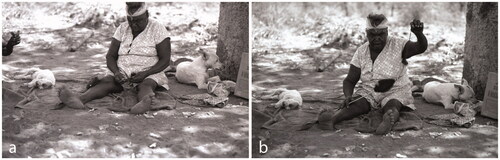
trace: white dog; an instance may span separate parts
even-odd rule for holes
[[[302,105],[302,101],[303,101],[300,93],[296,90],[289,90],[284,88],[280,88],[275,90],[274,90],[272,94],[270,95],[266,95],[261,97],[264,99],[271,99],[276,96],[278,96],[278,102],[272,105],[276,108],[295,109],[300,108]]]
[[[28,83],[23,84],[29,88],[32,88],[37,87],[40,89],[44,89],[54,87],[56,82],[55,76],[54,76],[53,72],[47,69],[43,69],[43,70],[38,68],[34,68],[29,71],[28,71],[27,75],[31,74],[30,78],[31,76],[32,81]]]
[[[423,97],[427,102],[437,104],[442,104],[445,109],[453,109],[454,107],[453,103],[458,100],[458,101],[475,103],[478,100],[475,98],[475,94],[473,90],[465,79],[463,79],[462,84],[450,83],[443,83],[435,81],[429,82],[424,85]]]
[[[219,69],[222,65],[219,61],[219,57],[214,53],[208,53],[200,49],[199,52],[203,55],[196,58],[191,62],[182,62],[177,65],[175,77],[179,82],[189,84],[196,84],[199,89],[207,89],[208,83],[207,85],[207,80],[209,77],[207,70],[211,68],[215,69]]]

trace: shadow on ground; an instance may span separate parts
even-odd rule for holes
[[[57,157],[145,157],[149,158],[158,157],[248,157],[248,101],[237,97],[230,97],[230,104],[223,108],[208,108],[191,106],[179,103],[176,110],[162,110],[149,112],[155,118],[147,118],[143,115],[135,115],[112,112],[104,108],[111,104],[112,98],[108,97],[90,102],[87,105],[98,109],[93,111],[65,108],[61,110],[52,110],[48,109],[58,102],[55,89],[35,90],[35,93],[45,102],[37,106],[32,106],[28,109],[20,109],[14,108],[15,103],[4,100],[2,111],[3,125],[3,157],[48,157],[52,158]],[[4,75],[15,74],[36,63],[37,67],[53,70],[58,79],[56,85],[67,85],[72,91],[83,91],[87,79],[103,70],[104,58],[99,54],[89,52],[85,53],[76,52],[67,57],[59,55],[70,53],[54,51],[30,53],[20,51],[15,55],[4,58],[4,66],[12,69],[4,72]],[[174,96],[206,92],[198,89],[194,86],[176,83],[175,78],[169,78],[171,90],[166,91]],[[2,87],[17,91],[26,91],[26,89],[18,86],[27,81],[17,80],[11,83],[5,82]],[[16,146],[17,152],[12,154],[8,152],[11,144]]]
[[[424,123],[423,129],[414,131],[393,132],[384,136],[360,133],[353,129],[358,123],[359,118],[339,123],[340,132],[324,131],[314,128],[307,131],[292,131],[270,130],[259,128],[270,118],[255,112],[264,110],[275,101],[259,99],[263,92],[271,89],[278,88],[296,89],[301,93],[304,99],[303,108],[328,108],[335,109],[343,99],[342,82],[346,75],[348,60],[339,60],[338,64],[322,72],[317,72],[311,69],[312,58],[302,53],[295,54],[285,51],[263,54],[253,57],[252,88],[252,157],[265,157],[269,158],[286,157],[298,158],[302,157],[313,158],[317,157],[352,158],[392,158],[397,157],[424,158],[470,158],[474,157],[491,158],[498,157],[498,136],[497,120],[484,117],[478,115],[474,125],[470,128],[450,128]],[[463,63],[457,63],[452,65],[430,59],[424,55],[410,58],[409,74],[413,77],[435,76],[454,82],[459,81]],[[435,114],[450,113],[454,111],[446,110],[440,106],[425,103],[421,97],[415,98],[416,114],[423,118]],[[260,152],[259,144],[265,144],[268,148],[268,152],[264,154]],[[432,131],[442,135],[435,137],[431,136]]]
[[[207,157],[240,158],[248,158],[249,109],[247,100],[231,96],[228,105],[224,108],[215,108],[191,106],[179,103],[175,110],[163,110],[153,111],[148,114],[154,118],[143,116],[112,112],[104,108],[110,105],[112,98],[108,97],[90,102],[86,105],[98,109],[91,111],[66,108],[59,110],[48,110],[59,101],[54,88],[44,90],[35,90],[37,95],[44,103],[24,109],[14,108],[15,103],[3,99],[2,116],[3,129],[2,142],[2,158],[25,158],[29,157],[52,158],[74,158],[78,157],[97,158],[128,158],[132,157],[143,158]],[[91,31],[85,28],[72,27],[58,31],[42,32],[22,32],[22,43],[16,46],[14,54],[2,59],[3,88],[18,92],[25,92],[27,88],[19,87],[28,81],[13,78],[34,67],[52,70],[57,80],[56,85],[66,85],[74,92],[82,92],[85,88],[86,81],[95,75],[104,74],[106,70],[105,56],[110,42],[110,34],[103,30]],[[182,36],[173,38],[172,45],[173,59],[180,57],[193,57],[197,47],[206,47],[215,50],[215,39],[203,39],[199,41],[192,41],[197,38],[190,35],[196,34],[193,30],[189,29],[182,32]],[[170,90],[166,92],[175,96],[207,92],[194,86],[177,83],[174,77],[169,77]],[[85,48],[79,48],[72,53],[68,49],[67,36],[83,33],[72,38],[84,37],[93,34],[84,44]],[[17,153],[10,153],[11,145],[15,145]],[[217,9],[219,5],[213,5],[210,11]],[[217,25],[210,22],[211,29]],[[204,27],[196,24],[195,29]],[[189,7],[191,4],[181,4]]]

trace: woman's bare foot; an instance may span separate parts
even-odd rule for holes
[[[383,135],[389,133],[392,129],[393,125],[396,123],[397,119],[399,116],[399,112],[392,109],[389,109],[383,116],[383,120],[381,124],[378,127],[375,132],[375,134],[379,135]]]
[[[66,106],[76,109],[83,109],[87,108],[82,102],[79,98],[78,96],[73,93],[64,85],[62,85],[59,89],[58,96],[61,102]]]
[[[131,108],[130,113],[135,114],[141,114],[146,112],[150,110],[151,110],[152,100],[154,96],[154,94],[150,94],[152,95],[147,95],[143,97],[141,101],[136,104]]]

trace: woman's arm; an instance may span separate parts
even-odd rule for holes
[[[415,34],[417,38],[417,42],[412,42],[408,41],[405,46],[403,52],[403,58],[407,59],[415,55],[417,55],[423,53],[427,49],[428,43],[426,38],[424,34],[423,33],[424,24],[418,20],[413,20],[415,21],[411,22],[411,31]]]
[[[121,42],[119,41],[114,38],[112,38],[112,41],[106,56],[106,62],[108,69],[116,75],[118,72],[119,74],[119,69],[117,63],[118,57],[118,53],[120,45]]]
[[[352,97],[355,85],[356,85],[360,78],[361,73],[361,69],[351,64],[347,75],[343,82],[343,92],[346,99],[350,99]]]

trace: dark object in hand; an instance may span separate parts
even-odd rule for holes
[[[416,34],[418,33],[422,33],[424,28],[424,23],[417,19],[414,19],[410,24],[411,30],[410,28],[411,32],[412,32]]]
[[[382,79],[384,80],[379,80],[374,89],[375,92],[386,92],[392,88],[395,82],[395,80],[393,79]]]

